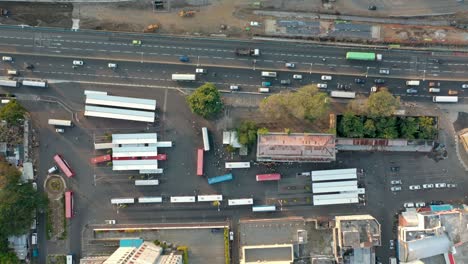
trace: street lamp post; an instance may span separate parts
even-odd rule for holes
[[[312,71],[313,63],[310,63],[310,67],[309,74],[312,74]]]
[[[367,68],[365,77],[368,78],[368,74],[370,67],[368,66]]]
[[[253,62],[253,70],[257,69],[255,68],[256,64],[256,59],[254,59]]]
[[[197,67],[201,66],[200,65],[199,61],[200,57],[201,56],[197,56]]]

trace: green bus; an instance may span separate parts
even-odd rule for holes
[[[347,52],[346,55],[346,59],[349,60],[354,60],[373,61],[381,61],[382,59],[382,55],[380,54],[364,52]]]

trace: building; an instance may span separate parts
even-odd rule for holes
[[[16,254],[19,260],[25,260],[28,254],[28,234],[23,234],[25,235],[16,236],[12,236],[8,237],[8,240],[9,248],[13,249],[13,250]]]
[[[265,134],[258,134],[257,145],[257,161],[268,162],[331,162],[336,160],[335,140],[335,136],[331,134],[310,134],[294,133],[290,134],[282,133],[269,133]]]
[[[360,199],[359,195],[365,195],[365,188],[358,188],[357,168],[351,168],[349,169],[323,170],[311,172],[313,199],[313,205],[323,205],[344,204],[359,203]]]
[[[233,147],[234,148],[240,148],[243,146],[239,143],[238,138],[238,136],[236,131],[223,131],[223,145],[229,145]]]
[[[468,222],[468,208],[464,205],[452,206],[454,205],[433,205],[418,209],[412,208],[407,209],[399,215],[399,219],[397,250],[400,263],[405,263],[421,261],[425,263],[468,263],[468,246],[466,243],[468,240],[468,230],[467,226]]]

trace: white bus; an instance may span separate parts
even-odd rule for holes
[[[194,74],[172,74],[172,80],[175,81],[195,81],[196,79],[196,75]]]
[[[252,206],[252,211],[255,212],[271,212],[276,211],[276,206],[274,205],[268,206],[270,205],[262,205],[258,206]]]
[[[196,197],[194,196],[174,196],[170,197],[170,202],[173,203],[192,203],[196,202]]]
[[[457,103],[458,101],[458,96],[433,96],[433,102],[436,103]]]
[[[221,195],[198,195],[197,199],[199,203],[200,202],[208,202],[217,201],[221,201],[223,200],[223,196]]]
[[[135,199],[133,198],[114,198],[112,199],[111,200],[111,204],[131,204],[135,203]]]
[[[69,254],[67,255],[66,256],[66,264],[74,264],[73,257],[73,255]]]
[[[159,185],[159,180],[135,180],[135,186],[154,186]]]
[[[0,80],[0,86],[13,87],[18,87],[19,85],[20,84],[16,81],[12,80]]]
[[[84,93],[84,95],[95,94],[105,95],[109,94],[107,92],[99,91],[89,90],[85,90]]]
[[[162,197],[139,197],[138,199],[138,203],[162,203]]]
[[[30,80],[24,79],[26,80],[22,80],[22,85],[25,86],[29,86],[45,88],[47,87],[47,81],[45,80]]]
[[[335,98],[339,98],[354,99],[356,97],[356,93],[355,92],[339,91],[331,91],[330,96]]]
[[[420,81],[416,80],[409,80],[411,81],[406,81],[406,85],[409,86],[418,86],[420,85]]]
[[[250,162],[227,162],[225,163],[225,167],[226,169],[243,168],[250,168]]]
[[[52,119],[48,119],[48,123],[49,125],[60,126],[64,126],[71,127],[73,125],[71,121],[72,120],[66,120]]]
[[[230,199],[228,200],[228,204],[229,206],[246,205],[252,205],[253,203],[253,199],[251,198],[243,198],[239,199]]]
[[[210,149],[209,139],[208,135],[208,131],[207,127],[203,127],[202,129],[202,133],[203,139],[204,149],[205,151],[209,151]]]
[[[277,77],[277,73],[276,72],[272,72],[262,71],[261,74],[262,77],[266,77],[275,78]]]

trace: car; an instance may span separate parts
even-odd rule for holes
[[[394,249],[394,240],[393,239],[389,241],[389,245],[391,251],[392,250]]]
[[[115,69],[117,68],[117,64],[115,63],[108,63],[108,68]]]
[[[51,167],[49,170],[48,168],[48,173],[51,174],[57,171],[58,171],[58,167],[56,166]]]
[[[65,132],[63,128],[57,128],[54,130],[58,133],[64,133]]]
[[[447,184],[447,188],[456,188],[457,186],[457,184]]]
[[[419,208],[427,206],[426,205],[426,203],[424,202],[416,202],[415,205],[415,207]]]
[[[229,232],[229,237],[230,241],[233,241],[234,239],[234,232],[232,231]]]
[[[417,190],[421,189],[421,186],[419,185],[410,185],[409,188],[411,190]]]
[[[7,70],[7,74],[13,76],[14,76],[18,75],[18,71],[16,70]]]
[[[368,8],[368,10],[373,11],[377,10],[377,7],[374,5],[369,5]]]
[[[444,201],[438,200],[434,200],[429,203],[432,205],[440,205],[444,204]]]
[[[429,82],[429,87],[440,87],[440,82]]]
[[[322,75],[321,78],[321,80],[327,81],[332,80],[332,76],[326,75]]]
[[[413,88],[410,88],[406,90],[406,93],[409,94],[417,94],[418,92],[418,90]]]
[[[430,189],[434,188],[434,184],[423,184],[422,187],[424,189]]]
[[[13,61],[13,58],[10,56],[3,56],[2,59],[2,61],[5,61],[9,62]]]
[[[190,61],[189,57],[184,55],[185,56],[180,56],[179,59],[179,61],[184,62],[189,62]]]
[[[73,60],[73,65],[76,66],[81,66],[85,63],[81,60]]]
[[[230,85],[230,89],[231,91],[235,91],[239,90],[239,86],[237,85]]]
[[[207,73],[206,69],[200,68],[196,68],[196,71],[194,71],[198,74],[206,74]]]
[[[25,61],[24,66],[24,68],[28,70],[33,70],[34,69],[34,65],[32,64],[26,63]]]
[[[396,192],[397,191],[401,191],[402,190],[401,186],[392,186],[391,189],[391,191]]]
[[[290,85],[291,84],[291,80],[289,79],[285,79],[287,80],[282,80],[280,81],[281,85]]]
[[[345,85],[343,84],[339,84],[338,82],[337,87],[337,89],[344,90],[345,89]]]
[[[448,95],[457,95],[460,93],[456,90],[449,89],[451,90],[448,91]]]
[[[389,69],[381,68],[380,70],[379,68],[379,73],[382,74],[389,75],[390,73]]]
[[[444,62],[442,60],[438,59],[431,59],[431,61],[438,64],[442,64]]]
[[[298,80],[302,80],[302,75],[296,74],[294,76],[293,74],[293,79]]]
[[[399,172],[400,168],[399,166],[393,166],[390,168],[392,172]]]
[[[211,228],[211,232],[214,233],[218,233],[222,231],[222,229],[220,228]]]
[[[113,225],[116,224],[116,220],[105,220],[105,223],[109,225]]]
[[[468,89],[468,84],[462,84],[461,88],[464,89]]]
[[[415,206],[413,202],[407,202],[406,204],[405,202],[403,206],[406,208],[414,208]]]
[[[32,233],[31,240],[31,244],[33,245],[37,245],[37,241],[38,237],[37,233]]]
[[[374,83],[377,84],[384,84],[385,82],[385,80],[383,79],[374,79]]]
[[[357,84],[363,84],[367,81],[365,79],[357,78],[353,81]]]
[[[375,92],[379,91],[379,87],[375,86],[372,86],[370,90],[371,93],[375,93]]]
[[[327,84],[325,83],[318,83],[317,86],[317,88],[322,89],[327,89]]]
[[[256,21],[251,21],[250,24],[250,26],[260,26],[260,23]]]
[[[391,183],[393,185],[402,184],[402,183],[401,179],[397,180],[392,180]]]
[[[295,68],[295,64],[293,63],[285,63],[285,67],[288,68]]]
[[[138,46],[142,44],[141,40],[132,40],[132,45],[134,45]]]
[[[261,86],[262,84],[262,87],[270,87],[271,86],[271,82],[270,82],[264,81],[266,82],[262,82]]]
[[[436,183],[435,186],[435,188],[446,188],[447,187],[446,183]]]

